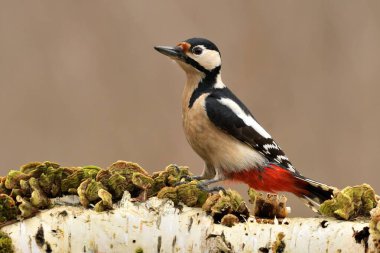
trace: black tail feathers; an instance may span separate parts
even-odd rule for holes
[[[305,202],[306,205],[310,207],[313,211],[318,212],[319,206],[325,201],[331,199],[334,193],[337,189],[337,188],[323,184],[305,177],[302,177],[302,176],[297,179],[301,180],[304,185],[302,187],[304,191],[304,192],[298,195],[298,197],[302,198]]]

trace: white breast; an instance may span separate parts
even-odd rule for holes
[[[184,103],[187,107],[183,109],[183,126],[188,141],[196,153],[203,158],[206,163],[211,165],[222,172],[234,172],[252,168],[257,168],[265,163],[265,159],[262,155],[252,148],[217,128],[208,118],[204,108],[205,99],[208,94],[203,94],[196,100],[191,109],[188,108],[188,104],[189,103]]]

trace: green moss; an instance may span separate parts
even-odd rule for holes
[[[218,194],[214,194],[208,197],[204,204],[203,203],[202,209],[211,214],[216,222],[220,222],[223,216],[227,214],[233,214],[240,219],[244,219],[249,216],[249,212],[247,207],[241,195],[237,192],[233,190],[227,190],[226,193],[220,192]]]
[[[40,175],[39,179],[39,183],[44,192],[50,197],[55,197],[61,195],[61,185],[63,170],[62,168],[57,168],[50,166],[46,168],[46,170]]]
[[[174,187],[164,187],[158,192],[157,197],[161,199],[162,199],[166,198],[171,200],[176,204],[178,204],[179,201],[176,188]]]
[[[186,184],[183,184],[176,187],[177,189],[178,197],[180,201],[186,205],[191,207],[196,206],[201,207],[204,203],[207,198],[208,194],[208,193],[199,189],[197,185],[198,183],[194,181],[191,182]]]
[[[108,181],[106,184],[107,187],[113,195],[115,199],[117,199],[121,198],[125,190],[126,191],[132,192],[135,188],[135,186],[127,181],[127,179],[123,176],[117,173],[116,173],[112,175],[111,175]]]
[[[10,190],[5,187],[5,185],[6,177],[0,177],[0,194],[9,194],[10,192]]]
[[[14,250],[11,238],[4,232],[0,231],[0,253],[13,253],[14,251]]]
[[[17,196],[16,198],[17,202],[19,202],[20,203],[18,207],[21,213],[21,217],[26,218],[32,217],[33,216],[38,212],[38,208],[34,207],[29,201],[24,198],[20,196]]]
[[[94,208],[95,211],[100,212],[107,210],[111,210],[112,208],[112,195],[107,191],[103,189],[100,189],[98,192],[98,196],[102,199],[97,203],[96,204]]]
[[[82,167],[82,171],[83,170],[85,174],[84,177],[86,178],[90,178],[95,179],[97,175],[97,174],[101,169],[100,167],[92,165],[90,165]]]
[[[154,180],[149,176],[143,174],[139,172],[136,172],[132,174],[132,183],[139,188],[143,190],[144,190],[148,189],[152,187],[154,183]]]
[[[201,207],[207,199],[208,193],[199,189],[197,186],[197,182],[194,181],[186,184],[182,184],[175,187],[168,186],[163,188],[158,192],[157,197],[160,198],[166,198],[171,199],[174,203],[178,204],[177,203],[181,202],[188,206],[193,207],[198,206],[196,207]]]
[[[79,196],[80,202],[84,207],[88,207],[90,203],[99,200],[100,198],[98,194],[98,191],[105,188],[101,183],[94,180],[94,179],[89,178],[87,179],[81,183],[77,190]]]
[[[20,185],[23,195],[30,196],[32,191],[32,187],[31,189],[29,182],[25,180],[20,180]]]
[[[5,194],[0,194],[0,222],[3,222],[9,220],[16,219],[18,210],[15,202],[14,199],[9,196]]]
[[[133,173],[136,172],[137,172],[141,173],[145,175],[149,175],[149,173],[136,163],[124,161],[117,161],[110,166],[109,169],[112,173],[116,172],[127,178],[131,178]]]
[[[20,186],[19,182],[21,181],[19,180],[28,180],[31,176],[28,175],[20,171],[14,170],[10,170],[6,178],[5,183],[5,187],[8,189],[19,188]]]
[[[61,189],[62,193],[67,193],[70,188],[78,188],[82,181],[84,181],[85,177],[85,174],[83,170],[76,168],[74,168],[72,173],[62,180],[61,185]]]
[[[328,216],[335,217],[339,219],[349,220],[355,218],[359,216],[369,216],[369,211],[376,206],[376,202],[375,193],[372,187],[367,184],[363,184],[357,186],[347,187],[340,191],[334,194],[333,198],[322,203],[319,210],[321,214]]]
[[[166,176],[166,181],[168,185],[173,186],[179,182],[183,177],[190,176],[190,174],[188,170],[188,167],[183,166],[179,166],[172,164],[171,164],[165,168],[165,172],[167,173],[163,174]]]
[[[32,189],[32,195],[31,193],[30,203],[34,206],[40,209],[43,209],[48,207],[50,203],[50,200],[46,195],[41,188],[37,179],[33,177],[29,179],[29,184]]]
[[[135,251],[135,253],[143,253],[144,252],[142,248],[140,247],[138,247]]]
[[[105,206],[110,207],[108,208],[112,208],[112,195],[107,191],[103,189],[99,189],[98,194],[98,195],[101,199],[101,200]]]
[[[34,170],[39,166],[43,164],[44,163],[38,162],[31,162],[27,164],[26,164],[22,166],[21,165],[20,171],[27,174]]]

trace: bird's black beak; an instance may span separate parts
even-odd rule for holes
[[[181,47],[177,46],[175,47],[161,46],[155,46],[154,49],[161,53],[174,59],[180,60],[184,61],[186,57],[186,56],[183,51]]]

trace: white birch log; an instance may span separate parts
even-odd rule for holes
[[[43,210],[34,217],[0,228],[4,232],[8,233],[12,240],[15,252],[29,253],[27,252],[70,252],[74,253],[85,252],[142,252],[147,253],[156,252],[287,252],[376,252],[370,236],[366,247],[365,239],[358,243],[353,236],[354,231],[365,231],[369,221],[339,221],[334,219],[318,218],[289,218],[281,223],[274,219],[274,224],[263,224],[251,218],[245,222],[229,227],[214,223],[211,217],[199,208],[192,208],[184,206],[181,208],[175,207],[171,201],[152,198],[142,203],[130,202],[127,195],[112,211],[98,213],[80,206],[76,196],[64,197],[64,204],[47,210]],[[63,200],[55,200],[56,203]],[[71,203],[66,202],[71,199]]]

